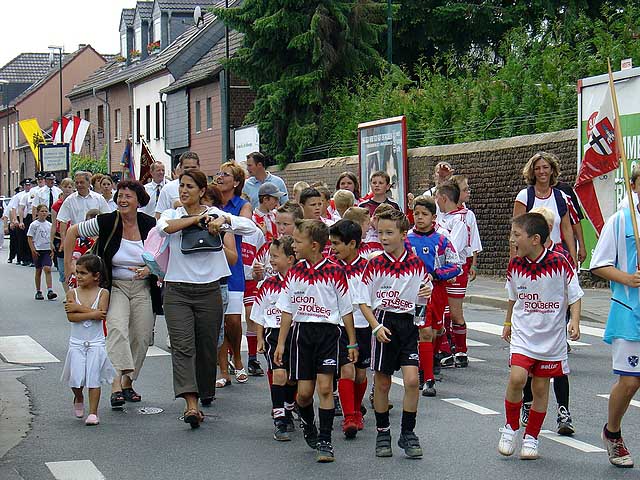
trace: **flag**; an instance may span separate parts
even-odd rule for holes
[[[83,143],[90,124],[91,123],[76,116],[73,116],[65,129],[64,138],[65,143],[70,143],[72,153],[79,154],[82,148]]]
[[[53,143],[63,143],[64,136],[61,140],[61,134],[63,135],[66,130],[69,120],[67,117],[62,117],[62,129],[59,129],[59,122],[53,120],[52,129],[52,135]]]
[[[146,183],[151,174],[151,165],[154,161],[153,155],[151,153],[148,146],[143,138],[141,138],[141,143],[140,170],[140,182],[144,184]]]
[[[44,137],[41,129],[38,123],[37,119],[33,118],[19,121],[20,127],[32,151],[36,165],[36,171],[40,171],[39,150],[38,145],[41,143],[45,143]]]
[[[614,127],[615,123],[611,93],[608,87],[599,110],[591,115],[587,127],[587,133],[588,141],[575,185],[575,190],[587,216],[599,235],[605,223],[604,213],[611,212],[615,210],[611,193],[615,188],[615,176],[606,174],[618,168],[618,149]]]
[[[123,169],[128,169],[129,173],[129,178],[135,181],[135,171],[134,164],[132,160],[131,149],[131,140],[127,138],[124,151],[120,163]]]

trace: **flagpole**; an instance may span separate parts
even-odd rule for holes
[[[618,152],[618,157],[622,164],[626,190],[629,207],[631,211],[631,218],[636,249],[637,258],[636,263],[640,270],[640,236],[638,230],[638,224],[636,216],[636,208],[630,186],[630,177],[628,164],[624,145],[620,120],[618,105],[610,59],[608,57],[608,66],[609,84],[614,112],[615,120],[615,128],[616,144]]]

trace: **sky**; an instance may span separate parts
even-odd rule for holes
[[[89,44],[100,53],[113,54],[119,53],[119,25],[121,10],[125,8],[135,8],[136,0],[60,0],[56,2],[37,0],[24,1],[8,0],[0,0],[0,67],[21,53],[32,52],[48,52],[48,45],[64,46],[65,52],[71,53],[77,49],[79,44]]]

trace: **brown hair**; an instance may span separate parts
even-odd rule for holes
[[[370,182],[373,178],[377,177],[381,177],[384,178],[388,186],[389,185],[391,184],[391,180],[389,175],[387,172],[380,170],[377,171],[374,171],[370,176]]]
[[[359,207],[351,207],[347,209],[342,217],[344,219],[350,220],[355,222],[362,226],[362,225],[366,220],[370,220],[369,210],[365,208]]]
[[[316,182],[310,185],[311,188],[315,188],[322,196],[325,201],[329,202],[331,199],[331,194],[330,189],[329,189],[327,184],[323,182]]]
[[[117,183],[115,198],[117,202],[119,191],[124,189],[128,189],[135,192],[139,204],[142,208],[147,205],[150,199],[150,198],[143,185],[139,181],[131,180],[124,180]]]
[[[185,159],[186,160],[191,159],[196,160],[196,161],[199,167],[200,163],[200,160],[198,155],[196,152],[188,151],[180,155],[179,160],[179,164],[181,167]]]
[[[556,185],[560,174],[560,163],[558,157],[552,153],[541,151],[533,155],[527,162],[523,168],[522,172],[524,179],[528,185],[535,185],[536,181],[534,171],[536,162],[541,159],[546,161],[551,166],[550,185],[552,187]]]
[[[410,224],[405,214],[393,208],[391,210],[382,212],[382,213],[376,215],[379,221],[382,220],[388,220],[393,221],[398,229],[402,232],[406,232],[410,229]]]
[[[286,235],[279,238],[273,239],[271,243],[271,246],[282,250],[287,257],[291,256],[295,256],[295,252],[293,248],[293,236]]]
[[[437,187],[436,195],[443,195],[447,197],[451,201],[457,204],[459,200],[460,196],[460,189],[457,183],[449,179]]]
[[[188,171],[181,174],[179,178],[180,182],[184,175],[190,177],[196,184],[200,189],[206,189],[208,185],[206,175],[201,171],[197,169],[193,169]]]
[[[206,191],[204,197],[211,202],[213,206],[220,207],[223,205],[223,200],[221,191],[217,185],[211,183],[207,185]]]
[[[396,210],[396,209],[387,203],[382,203],[375,209],[374,214],[373,216],[377,218],[382,214],[383,214],[389,211]]]
[[[421,206],[425,208],[433,215],[435,215],[437,211],[436,203],[433,197],[429,196],[425,196],[421,195],[414,199],[413,209],[415,210],[416,206]]]
[[[238,182],[238,185],[234,187],[234,194],[237,196],[241,196],[245,181],[245,173],[244,169],[234,162],[225,162],[220,166],[220,170],[227,168],[231,170],[232,175],[235,182]]]
[[[303,220],[296,220],[296,228],[299,232],[309,236],[312,241],[318,243],[323,250],[328,241],[329,237],[329,228],[320,220],[305,219]]]
[[[304,218],[304,212],[300,204],[296,203],[292,201],[287,201],[275,210],[279,213],[284,213],[292,215],[294,220],[300,220]]]
[[[358,177],[354,173],[346,171],[339,175],[336,184],[336,190],[340,190],[340,183],[343,178],[349,178],[354,184],[354,196],[360,194],[360,185]]]

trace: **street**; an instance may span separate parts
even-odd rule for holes
[[[608,391],[615,379],[611,373],[609,347],[601,341],[602,325],[584,324],[581,341],[574,345],[569,358],[571,369],[571,411],[577,432],[574,438],[558,437],[555,433],[555,401],[551,392],[549,409],[540,443],[541,459],[529,463],[497,454],[498,428],[503,425],[504,394],[508,373],[507,361],[508,347],[499,337],[504,312],[488,307],[465,304],[471,362],[468,369],[444,369],[435,398],[420,398],[417,430],[426,456],[420,461],[407,460],[396,444],[399,432],[402,392],[400,376],[395,377],[390,399],[396,406],[391,412],[394,457],[386,460],[374,457],[375,436],[374,419],[371,408],[365,418],[365,428],[355,440],[345,441],[337,418],[334,427],[335,463],[322,465],[314,462],[314,452],[305,445],[300,428],[293,435],[293,442],[279,443],[272,439],[273,425],[270,416],[270,398],[266,377],[250,379],[248,383],[219,390],[212,406],[204,411],[207,417],[201,429],[192,430],[179,419],[185,403],[173,399],[170,356],[165,346],[166,330],[163,317],[158,319],[156,339],[135,388],[143,397],[141,404],[128,403],[124,411],[112,411],[109,406],[109,388],[103,388],[100,410],[101,425],[89,428],[72,414],[72,392],[59,381],[66,352],[69,328],[60,299],[54,302],[33,300],[33,269],[5,263],[7,251],[3,249],[0,262],[0,356],[15,368],[41,367],[20,372],[20,380],[27,387],[33,419],[27,437],[0,459],[0,479],[51,479],[194,479],[389,478],[407,479],[440,478],[563,478],[567,479],[640,478],[637,469],[622,472],[609,464],[599,436],[606,417]],[[623,432],[631,453],[640,462],[640,402],[635,402],[626,414]],[[10,433],[1,422],[0,438]],[[0,369],[0,377],[14,373]],[[56,290],[61,296],[62,290],[56,282]]]

